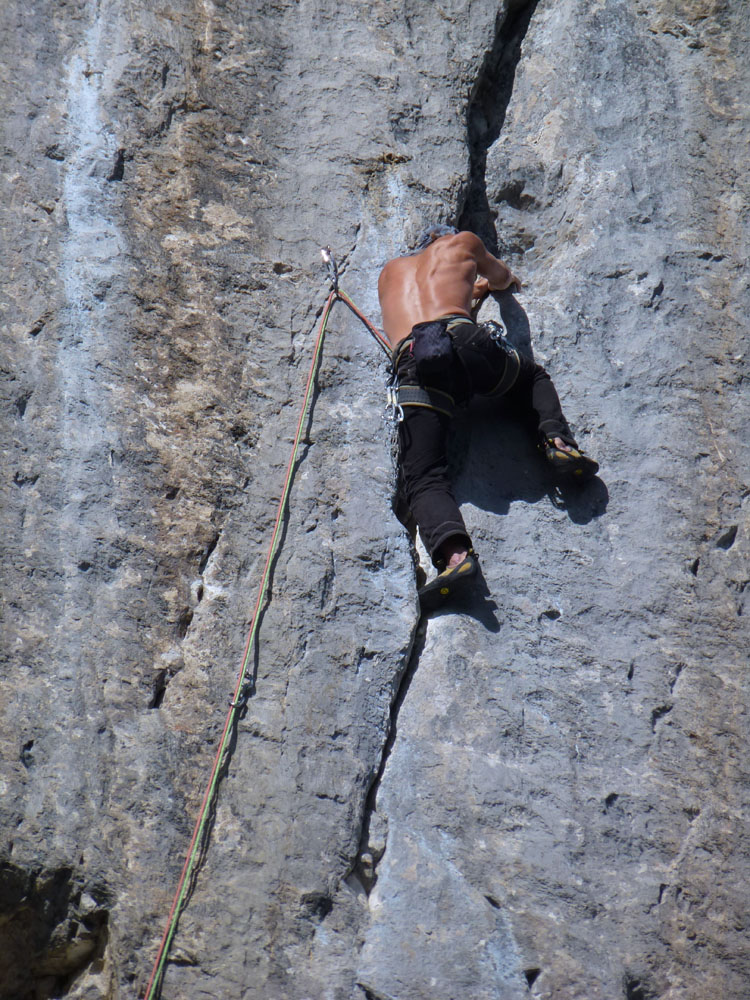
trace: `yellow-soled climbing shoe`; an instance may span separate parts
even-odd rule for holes
[[[547,461],[552,470],[559,479],[568,482],[584,482],[595,476],[599,468],[598,463],[584,454],[580,449],[572,446],[570,451],[566,451],[556,446],[553,441],[547,440],[544,445],[544,453]]]
[[[477,575],[478,565],[476,557],[470,553],[460,563],[446,569],[425,585],[418,592],[422,612],[428,612],[436,609],[457,594],[463,592]]]

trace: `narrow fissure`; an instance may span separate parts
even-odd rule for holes
[[[409,652],[406,658],[406,666],[401,676],[391,705],[388,734],[384,743],[378,770],[367,794],[363,814],[359,851],[354,873],[368,896],[377,879],[377,865],[384,852],[371,845],[371,825],[377,805],[377,797],[384,773],[397,736],[399,711],[406,697],[412,680],[416,672],[424,646],[426,631],[426,619],[420,618],[415,628]]]
[[[509,0],[507,7],[497,12],[493,42],[485,56],[470,97],[467,115],[469,158],[468,180],[463,190],[457,214],[459,228],[476,232],[491,251],[497,252],[498,241],[486,191],[486,173],[487,151],[500,135],[511,96],[522,43],[539,0]],[[372,844],[371,828],[377,809],[377,795],[398,733],[398,715],[418,666],[425,642],[427,621],[422,617],[417,623],[406,665],[391,706],[389,730],[383,748],[378,770],[367,795],[364,808],[358,857],[353,873],[368,895],[377,881],[377,867],[385,849],[385,844]]]
[[[496,20],[493,44],[486,54],[470,97],[467,113],[467,139],[469,151],[469,176],[458,211],[458,224],[460,229],[470,230],[480,236],[491,253],[498,253],[498,241],[492,212],[488,201],[486,187],[486,166],[488,150],[500,135],[512,93],[516,70],[521,54],[521,47],[539,0],[510,0],[507,10],[499,9]]]

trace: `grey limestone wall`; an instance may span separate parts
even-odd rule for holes
[[[392,514],[391,432],[383,419],[385,365],[365,330],[342,305],[334,312],[272,588],[253,659],[255,691],[236,731],[203,862],[175,938],[161,993],[170,1000],[436,1000],[538,997],[559,1000],[741,1000],[748,995],[747,709],[748,457],[748,35],[742,5],[716,0],[576,0],[397,2],[120,0],[10,1],[3,8],[0,208],[3,455],[0,921],[0,998],[112,1000],[143,996],[237,674],[326,287],[317,248],[330,243],[342,264],[342,286],[377,323],[376,275],[425,223],[439,218],[472,228],[522,276],[526,288],[484,307],[551,371],[581,444],[601,462],[601,476],[580,493],[553,489],[525,428],[483,406],[459,417],[454,434],[456,489],[483,565],[480,590],[457,607],[419,621],[413,540]]]

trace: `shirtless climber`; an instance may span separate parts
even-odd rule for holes
[[[423,610],[433,609],[476,576],[477,560],[447,476],[446,437],[455,404],[463,404],[474,394],[504,398],[517,413],[533,412],[545,455],[552,469],[564,478],[582,481],[596,474],[599,465],[580,451],[563,414],[554,385],[544,369],[516,351],[507,341],[475,324],[474,317],[487,294],[522,284],[506,265],[487,252],[481,240],[471,232],[459,232],[450,226],[436,225],[425,230],[412,253],[389,261],[381,272],[378,287],[384,329],[393,350],[393,367],[404,417],[399,426],[401,488],[439,575],[419,590]]]

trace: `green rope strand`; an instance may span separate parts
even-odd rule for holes
[[[287,467],[286,475],[260,586],[233,697],[208,783],[163,937],[143,1000],[155,1000],[159,996],[168,954],[187,895],[197,868],[207,823],[216,797],[222,767],[238,714],[244,704],[241,695],[245,687],[249,660],[257,632],[260,612],[267,595],[283,519],[289,496],[303,430],[308,418],[329,315],[336,299],[336,294],[333,290],[326,301],[320,323],[291,454]]]

